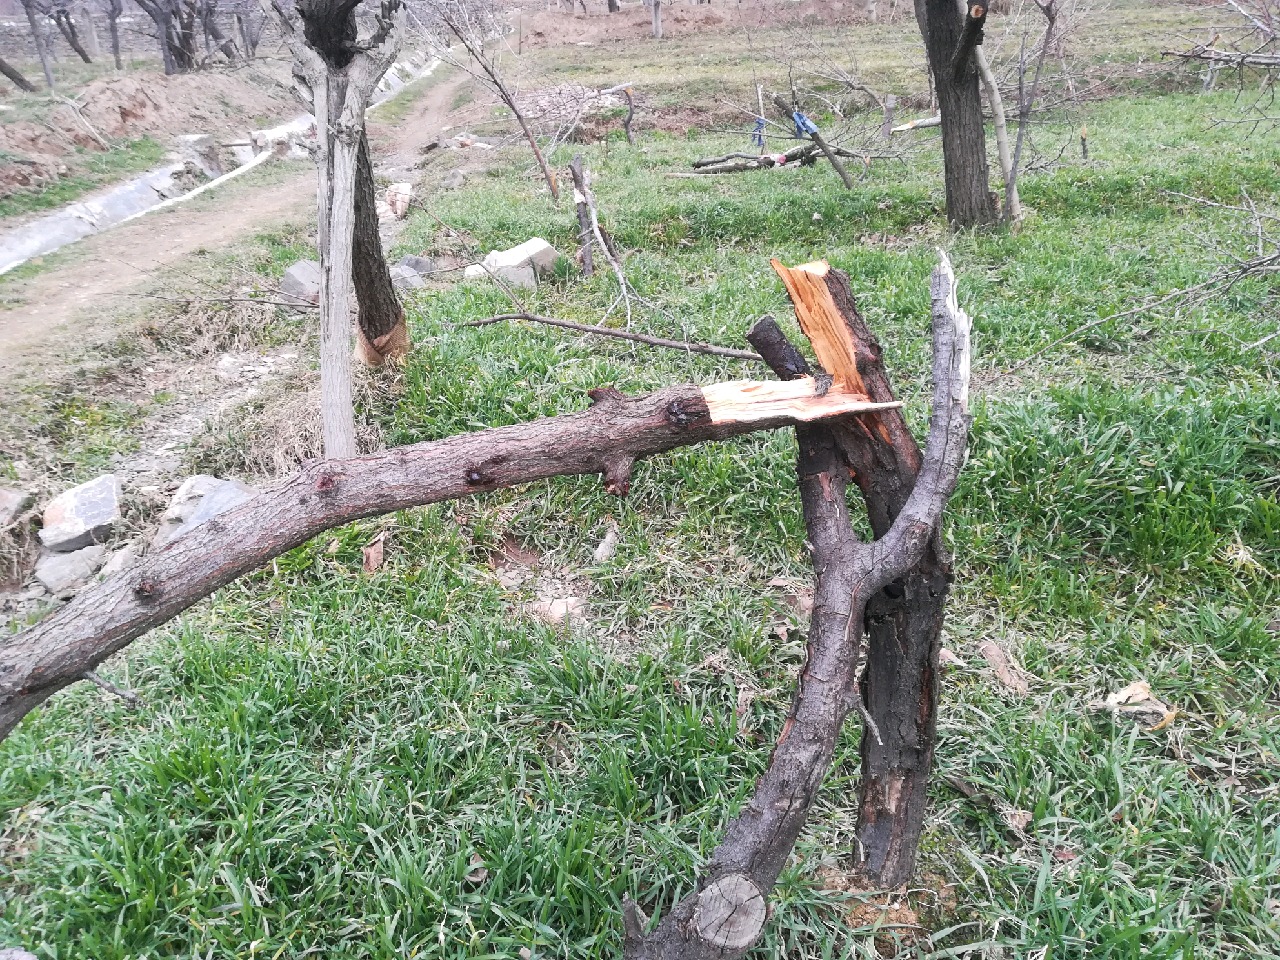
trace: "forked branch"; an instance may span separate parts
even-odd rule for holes
[[[857,703],[856,672],[865,607],[874,594],[915,566],[934,535],[964,459],[968,433],[969,318],[957,305],[954,275],[944,254],[932,280],[934,362],[932,420],[922,469],[912,492],[886,535],[871,543],[860,542],[852,531],[845,494],[850,477],[830,429],[800,429],[799,480],[809,540],[813,547],[816,583],[806,661],[798,679],[795,701],[752,799],[733,821],[705,867],[696,891],[676,904],[651,933],[643,933],[645,920],[635,903],[624,904],[627,960],[729,960],[742,956],[760,938],[768,913],[766,900],[795,844],[832,757],[843,721]],[[780,373],[796,369],[793,351],[769,358]]]

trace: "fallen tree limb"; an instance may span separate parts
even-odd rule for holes
[[[852,178],[834,150],[821,134],[816,127],[811,124],[805,132],[825,155],[839,176],[846,189],[851,190],[855,188]],[[775,95],[774,100],[776,106],[787,116],[796,116],[799,129],[799,120],[803,118],[798,112],[789,107],[780,95]]]
[[[831,389],[819,397],[813,380],[784,384],[741,381],[702,388],[694,385],[674,386],[644,397],[626,398],[610,387],[591,391],[592,409],[514,426],[495,428],[354,458],[313,463],[276,487],[203,524],[146,557],[134,568],[87,590],[37,624],[9,639],[0,650],[0,740],[7,736],[26,713],[149,630],[168,621],[224,585],[324,531],[358,519],[561,475],[601,474],[608,492],[626,495],[634,461],[675,448],[793,424],[802,420],[883,409],[843,389]]]
[[[844,494],[849,475],[832,431],[820,429],[798,431],[801,441],[798,469],[809,541],[813,547],[816,583],[806,662],[799,676],[795,701],[752,799],[730,824],[724,840],[711,855],[695,891],[674,906],[652,932],[644,933],[646,918],[633,902],[624,903],[625,952],[628,960],[730,960],[743,956],[759,938],[768,914],[766,900],[792,850],[829,765],[844,718],[856,705],[857,645],[863,633],[865,612],[874,597],[918,564],[932,542],[964,457],[968,433],[969,319],[955,304],[953,275],[945,257],[933,278],[934,390],[930,435],[922,467],[911,491],[888,531],[870,545],[854,537]],[[781,350],[771,363],[783,374],[796,369],[798,353]]]
[[[600,326],[594,326],[521,312],[496,315],[488,318],[459,324],[465,327],[478,327],[506,321],[527,321],[595,335],[615,338],[673,350],[759,362],[761,358],[758,354],[748,351],[694,342],[681,341],[641,334]]]

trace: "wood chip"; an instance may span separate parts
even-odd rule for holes
[[[1153,696],[1149,685],[1146,681],[1138,680],[1109,695],[1105,700],[1090,703],[1089,708],[1096,711],[1107,711],[1116,716],[1125,716],[1145,726],[1151,731],[1159,730],[1168,726],[1176,718],[1178,711]]]
[[[471,868],[464,878],[467,883],[474,884],[478,884],[483,882],[487,879],[489,872],[486,867],[482,856],[478,853],[473,853],[469,862],[469,867]]]

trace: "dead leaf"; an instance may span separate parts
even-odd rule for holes
[[[479,884],[483,882],[487,879],[489,872],[486,867],[482,856],[478,853],[473,853],[469,862],[470,871],[465,876],[465,881],[471,884]]]
[[[340,548],[341,544],[339,540],[335,538],[336,539],[331,540],[326,549],[326,553],[329,555],[333,555],[337,553]]]
[[[384,547],[386,532],[384,531],[378,534],[366,545],[362,548],[363,554],[363,573],[370,574],[376,572],[384,563]]]
[[[1033,821],[1034,817],[1032,813],[1028,811],[1016,809],[1009,809],[1002,811],[1001,816],[1007,826],[1016,831],[1021,832],[1025,832],[1030,826]]]
[[[939,655],[939,665],[943,667],[958,666],[962,665],[964,661],[955,654],[949,648],[941,648]]]
[[[1017,666],[999,645],[991,641],[985,641],[978,646],[978,651],[988,663],[1002,685],[1020,697],[1024,697],[1030,695],[1030,688]]]
[[[534,615],[551,624],[560,624],[566,621],[575,619],[580,620],[585,618],[585,612],[586,602],[583,598],[572,596],[547,600],[540,600],[530,604],[529,609]]]
[[[736,717],[741,724],[746,718],[750,711],[751,706],[756,696],[755,690],[745,687],[738,691],[736,707]]]
[[[513,536],[507,535],[503,540],[499,548],[491,557],[491,564],[496,569],[514,566],[527,568],[537,566],[541,559],[540,555],[537,551],[523,547]]]
[[[1146,681],[1138,680],[1109,695],[1105,700],[1090,703],[1088,708],[1098,711],[1107,711],[1117,716],[1124,715],[1141,724],[1146,725],[1148,730],[1153,731],[1164,729],[1176,718],[1178,711],[1165,704],[1152,695],[1150,686]]]
[[[1053,851],[1052,855],[1055,861],[1064,863],[1073,861],[1079,857],[1079,853],[1065,846],[1057,846]]]
[[[620,530],[617,522],[611,522],[605,536],[595,550],[593,556],[594,561],[598,564],[606,563],[615,555],[620,537]]]

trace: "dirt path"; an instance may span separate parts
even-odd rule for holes
[[[198,250],[219,250],[283,224],[314,219],[314,172],[302,165],[282,175],[268,165],[263,182],[231,185],[186,204],[150,214],[115,229],[82,240],[53,255],[58,261],[28,278],[5,282],[0,291],[0,369],[29,362],[51,343],[84,342],[88,326],[98,333],[121,310],[127,297],[143,291],[162,270],[173,268]],[[441,128],[464,77],[451,77],[432,86],[404,118],[393,125],[379,122],[376,111],[369,121],[375,151],[398,178],[412,171],[419,148]],[[75,321],[75,337],[63,328]]]

